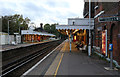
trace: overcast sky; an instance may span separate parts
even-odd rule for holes
[[[31,18],[30,19],[32,23],[33,21],[38,27],[39,25],[39,23],[49,23],[51,24],[56,23],[63,24],[67,24],[67,19],[70,18],[74,18],[78,17],[83,18],[83,12],[84,4],[84,0],[0,0],[0,12],[2,16],[6,15],[21,14],[25,17]]]

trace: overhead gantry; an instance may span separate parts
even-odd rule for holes
[[[94,19],[91,18],[91,23],[90,21],[91,25],[89,27],[89,18],[68,18],[68,25],[56,25],[56,29],[63,34],[64,34],[69,36],[70,46],[70,53],[71,51],[71,45],[72,39],[71,41],[73,35],[73,38],[78,38],[78,41],[84,40],[84,43],[87,44],[87,39],[88,41],[87,36],[88,34],[89,36],[89,30],[93,30],[94,28]],[[88,52],[89,54],[92,52]]]

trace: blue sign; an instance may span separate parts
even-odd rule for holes
[[[109,44],[109,51],[113,51],[113,44]]]

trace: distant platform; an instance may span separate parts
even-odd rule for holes
[[[27,43],[23,44],[11,45],[0,45],[0,52],[9,50],[18,48],[23,47],[25,47],[33,45],[42,43],[52,41],[54,40],[48,40],[50,41],[45,41],[33,43]]]

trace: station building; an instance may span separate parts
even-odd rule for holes
[[[34,42],[38,42],[42,41],[47,40],[51,37],[55,37],[55,35],[45,32],[41,31],[43,32],[36,31],[36,29],[32,26],[30,26],[28,30],[22,30],[21,33],[22,37],[22,41],[23,43],[27,43],[30,42],[28,43]]]
[[[110,58],[109,44],[111,44],[109,43],[113,44],[113,59],[119,63],[120,65],[120,17],[119,19],[120,15],[120,2],[92,2],[92,9],[91,7],[92,12],[91,13],[93,19],[94,17],[95,23],[94,32],[93,37],[95,38],[93,38],[95,42],[94,43],[93,45],[97,52],[100,53],[106,57]],[[84,9],[84,17],[86,18],[90,17],[88,16],[89,14],[88,10],[89,12],[88,6],[89,8],[89,3],[87,2],[85,2]]]

